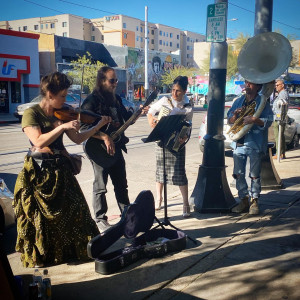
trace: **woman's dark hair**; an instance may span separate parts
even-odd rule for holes
[[[188,77],[186,76],[179,76],[175,78],[173,82],[173,86],[174,84],[178,84],[182,89],[182,90],[186,91],[187,90],[188,82]]]
[[[46,95],[47,91],[51,92],[53,95],[57,95],[60,91],[67,89],[72,85],[72,79],[70,78],[66,75],[62,73],[58,72],[54,72],[42,77],[40,85],[40,93],[44,98]]]
[[[100,68],[97,73],[96,86],[95,90],[99,90],[99,88],[101,89],[102,84],[106,79],[106,73],[109,71],[115,71],[112,67],[106,66],[104,66]]]

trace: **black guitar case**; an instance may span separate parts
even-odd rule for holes
[[[126,207],[122,214],[120,221],[103,233],[93,238],[87,245],[88,257],[95,259],[95,271],[101,274],[111,274],[137,261],[142,258],[149,258],[160,257],[169,252],[181,251],[186,248],[186,237],[185,233],[176,230],[163,228],[159,229],[157,228],[151,229],[155,218],[154,198],[151,191],[141,191],[137,197],[134,203]],[[101,254],[123,236],[131,241],[131,245],[127,247],[108,253]],[[138,233],[145,233],[137,237]]]

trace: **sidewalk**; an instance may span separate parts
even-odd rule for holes
[[[181,217],[182,204],[179,194],[171,196],[168,205],[168,215],[172,224],[182,230],[191,237],[197,240],[197,245],[188,240],[186,249],[177,253],[171,253],[161,258],[148,260],[143,259],[123,269],[117,273],[109,275],[102,275],[95,272],[94,262],[78,264],[64,264],[48,268],[52,283],[53,299],[198,299],[300,299],[300,173],[299,169],[300,149],[287,152],[289,158],[279,163],[275,161],[276,169],[286,188],[274,191],[263,191],[260,201],[262,212],[259,216],[251,216],[247,214],[201,214],[194,212],[191,218],[185,219]],[[14,274],[22,276],[26,284],[31,280],[33,269],[24,269],[21,265],[18,252],[7,255]],[[109,252],[123,247],[128,241],[122,238],[110,248]],[[158,218],[163,218],[163,210],[156,214]],[[236,190],[232,187],[232,193],[236,196]],[[228,183],[233,180],[228,176]]]

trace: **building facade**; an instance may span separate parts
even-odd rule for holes
[[[0,113],[13,113],[17,105],[27,102],[38,95],[40,79],[38,43],[39,35],[30,33],[1,29],[0,30],[0,66],[1,70],[0,77]]]
[[[131,47],[122,47],[97,43],[47,34],[40,34],[39,45],[40,67],[40,72],[41,76],[56,70],[65,72],[68,68],[72,68],[70,63],[77,60],[78,56],[82,56],[89,52],[93,60],[97,60],[112,67],[116,68],[119,80],[118,87],[118,93],[124,92],[131,99],[137,98],[136,90],[142,90],[145,83],[145,56],[144,49],[140,49]],[[148,50],[148,82],[151,90],[158,86],[162,74],[170,69],[180,65],[181,58],[179,53],[170,53]],[[126,71],[126,77],[123,71]]]
[[[145,49],[145,22],[139,19],[123,15],[116,15],[93,19],[86,19],[82,17],[69,14],[63,14],[49,17],[33,18],[9,21],[0,21],[0,28],[6,29],[10,29],[22,32],[30,31],[38,33],[55,34],[55,35],[99,43],[103,43],[107,45],[123,47],[128,47],[141,49]],[[180,54],[181,58],[180,64],[189,67],[193,67],[194,43],[205,41],[205,36],[200,34],[188,31],[183,31],[177,28],[161,24],[148,22],[148,26],[147,30],[148,36],[148,50]]]

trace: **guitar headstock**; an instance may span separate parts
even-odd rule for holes
[[[145,106],[143,107],[147,106],[157,97],[158,91],[155,89],[148,97],[143,106]]]

